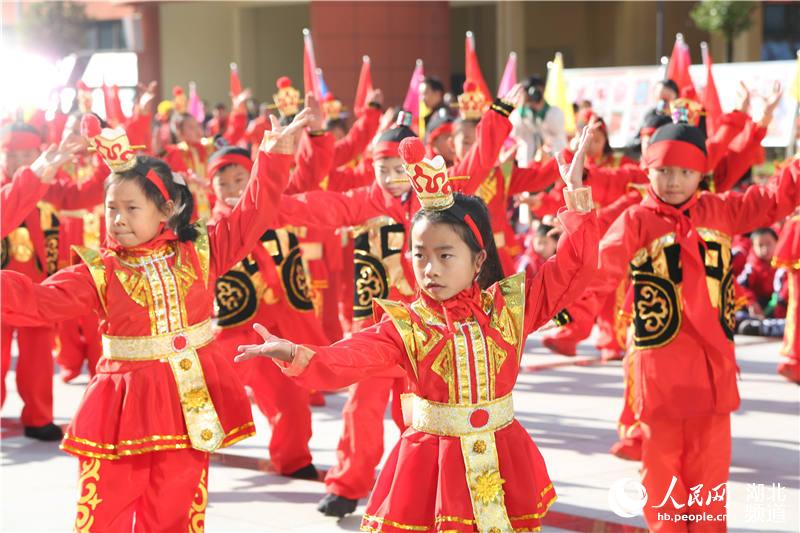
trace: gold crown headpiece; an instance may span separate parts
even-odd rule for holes
[[[142,146],[131,145],[124,129],[120,127],[113,129],[108,128],[102,129],[99,119],[94,114],[85,114],[81,121],[81,134],[88,139],[92,148],[98,153],[113,172],[122,172],[132,169],[136,164],[136,150],[146,148]]]
[[[277,80],[276,84],[278,89],[277,93],[272,96],[276,107],[282,117],[289,117],[298,113],[301,103],[300,94],[298,90],[293,87],[290,78],[283,76]]]
[[[471,81],[465,81],[463,88],[463,93],[458,96],[458,104],[460,117],[465,120],[477,120],[481,118],[487,104],[484,94],[480,91],[475,83]]]
[[[431,159],[425,158],[425,148],[418,137],[407,137],[401,141],[398,150],[400,156],[403,160],[403,165],[410,182],[424,210],[444,210],[454,205],[453,189],[447,174],[446,161],[438,155]]]

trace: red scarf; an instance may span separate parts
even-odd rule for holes
[[[701,246],[705,249],[706,244],[700,237],[691,218],[691,210],[696,204],[701,195],[696,194],[686,203],[677,208],[660,200],[651,186],[648,190],[648,195],[642,202],[643,206],[654,211],[674,224],[677,242],[680,246],[680,260],[682,271],[682,288],[683,312],[695,333],[694,337],[701,343],[713,374],[724,373],[724,369],[733,362],[735,364],[733,344],[724,333],[720,320],[720,311],[712,307],[709,295],[704,262],[700,253]],[[715,404],[718,399],[716,386],[713,391]]]
[[[440,301],[433,298],[426,292],[422,289],[421,294],[427,306],[435,311],[440,312],[444,317],[449,330],[456,333],[454,323],[474,317],[481,327],[485,327],[489,322],[490,317],[486,313],[482,305],[481,291],[475,281],[471,286],[452,297],[444,301]]]

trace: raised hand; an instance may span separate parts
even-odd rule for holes
[[[366,99],[366,103],[370,104],[374,103],[382,107],[384,102],[384,97],[381,89],[376,88],[370,90],[367,94]]]
[[[263,325],[257,323],[252,327],[262,338],[265,342],[261,344],[240,345],[237,349],[239,353],[235,358],[235,362],[241,362],[259,356],[272,358],[287,362],[291,362],[293,357],[294,345],[290,342],[271,334]]]
[[[305,99],[305,108],[310,111],[308,127],[310,131],[319,131],[324,129],[324,115],[321,104],[311,92],[307,92]]]
[[[152,108],[156,98],[158,83],[157,81],[152,81],[146,86],[141,83],[137,85],[140,92],[139,103],[139,111],[143,114],[148,114],[152,112]]]
[[[523,88],[522,84],[518,83],[511,87],[507,93],[502,97],[502,99],[515,107],[519,107],[523,105],[525,100],[525,92]]]
[[[290,124],[286,126],[281,126],[278,118],[270,114],[272,129],[265,132],[261,147],[262,150],[269,153],[275,153],[291,155],[295,153],[296,147],[301,133],[309,124],[311,113],[310,108],[305,108],[298,113]]]
[[[60,149],[53,143],[43,152],[39,156],[30,166],[31,170],[38,176],[43,183],[47,184],[51,184],[55,181],[55,177],[58,170],[62,165],[71,160],[72,156],[80,150],[76,145]]]
[[[738,110],[746,114],[750,113],[749,112],[750,102],[750,92],[748,88],[744,82],[740,80],[738,90],[737,90],[735,110]]]
[[[232,110],[244,113],[247,111],[246,104],[247,100],[251,98],[252,93],[250,89],[246,89],[239,93],[235,95],[231,93],[232,106]]]
[[[600,128],[600,123],[596,123],[584,127],[581,133],[579,142],[571,163],[566,163],[562,151],[556,154],[560,174],[569,191],[582,187],[583,183],[584,163],[588,145],[596,131]]]
[[[780,102],[782,95],[782,89],[780,81],[776,80],[773,85],[772,92],[768,97],[765,97],[765,106],[762,118],[759,122],[759,126],[767,128],[772,120],[774,111]]]

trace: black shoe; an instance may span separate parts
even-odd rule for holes
[[[63,437],[63,430],[52,422],[43,426],[35,427],[26,426],[24,429],[24,434],[26,437],[42,441],[60,441]]]
[[[762,336],[762,324],[761,320],[757,319],[745,319],[739,324],[738,328],[738,332],[740,335],[755,336]]]
[[[319,480],[319,476],[318,472],[313,464],[309,464],[297,470],[285,475],[289,477],[297,479],[312,480]]]
[[[322,499],[318,505],[317,510],[327,516],[334,516],[340,518],[355,511],[358,501],[357,499],[351,499],[333,494],[326,494],[326,496]]]

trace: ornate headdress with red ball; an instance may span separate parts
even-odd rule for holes
[[[463,93],[458,96],[459,115],[464,120],[479,120],[483,114],[487,105],[486,98],[475,82],[468,80],[463,84]]]
[[[322,104],[322,109],[327,120],[336,120],[342,117],[344,108],[340,100],[336,99],[333,93],[328,93],[324,98]]]
[[[159,175],[151,169],[137,167],[136,150],[146,148],[142,146],[131,145],[124,129],[120,127],[113,129],[107,128],[103,129],[98,118],[92,114],[85,114],[81,121],[81,135],[88,139],[91,147],[100,155],[111,170],[116,173],[134,170],[153,183],[167,201],[170,200],[165,184]]]
[[[469,227],[480,247],[484,248],[484,241],[477,225],[470,215],[462,211],[455,203],[454,193],[451,181],[448,177],[446,163],[442,156],[437,155],[431,159],[425,158],[425,147],[417,137],[408,137],[401,141],[398,150],[406,172],[423,210],[428,211],[440,211],[449,209]]]
[[[188,104],[187,97],[182,87],[176,85],[173,89],[173,105],[176,112],[181,114],[186,113]]]
[[[292,86],[291,79],[283,75],[277,80],[276,85],[278,89],[277,93],[273,95],[273,99],[281,117],[291,117],[298,113],[301,103],[300,95],[299,91]]]

